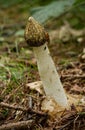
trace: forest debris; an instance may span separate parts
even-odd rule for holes
[[[81,78],[85,78],[85,74],[81,75],[78,74],[74,75],[70,75],[72,74],[68,75],[62,75],[61,78],[69,78],[67,79],[71,78],[69,79]]]
[[[5,107],[9,109],[12,109],[20,111],[27,112],[31,114],[36,114],[46,116],[48,114],[41,112],[43,111],[37,111],[30,108],[25,108],[17,106],[14,106],[7,103],[1,102],[0,105],[0,107]]]
[[[80,30],[76,30],[70,27],[69,23],[67,21],[64,26],[61,27],[59,34],[59,39],[60,39],[65,42],[70,41],[68,40],[77,38],[77,41],[80,41],[79,38],[85,35],[85,29]]]
[[[80,94],[85,92],[85,88],[83,88],[79,87],[76,83],[71,89],[72,92],[76,92],[76,93]]]
[[[79,55],[79,58],[81,62],[85,62],[85,49],[84,47],[82,54]]]
[[[81,100],[80,100],[83,105],[85,105],[85,95],[84,98],[83,96]]]
[[[41,110],[45,112],[47,112],[51,115],[55,115],[53,114],[58,113],[60,114],[62,110],[63,112],[64,108],[60,106],[54,101],[52,97],[47,96],[43,98],[45,99],[42,100],[41,106]],[[35,90],[40,94],[45,94],[43,88],[42,81],[36,81],[38,82],[29,83],[25,86],[29,87],[31,90]],[[78,105],[79,101],[80,103],[81,97],[80,96],[75,94],[74,96],[74,94],[70,94],[66,93],[67,95],[69,106],[71,106],[73,104]]]
[[[24,107],[14,106],[7,103],[1,102],[0,103],[0,107],[5,107],[11,109],[22,111],[27,111],[27,109],[23,108]]]
[[[28,114],[28,116],[31,115],[31,119],[35,121],[34,125],[33,122],[28,125],[28,127],[30,127],[30,129],[35,129],[35,127],[37,123],[37,128],[38,127],[41,126],[41,130],[44,130],[44,128],[48,130],[50,128],[51,130],[55,129],[56,130],[65,130],[65,129],[70,130],[68,129],[73,130],[75,127],[75,130],[80,128],[83,129],[85,128],[84,124],[85,122],[85,99],[83,95],[81,95],[81,99],[79,95],[75,94],[75,95],[70,94],[70,99],[71,103],[70,104],[76,104],[75,107],[75,109],[74,110],[72,105],[71,105],[72,109],[68,111],[69,110],[61,110],[61,108],[57,107],[55,109],[56,113],[53,114],[55,115],[51,115],[51,112],[50,115],[52,119],[47,119],[43,114],[47,114],[47,111],[42,112],[41,110],[40,110],[42,106],[41,106],[43,102],[42,103],[40,95],[37,99],[37,101],[36,103],[36,99],[33,100],[33,104],[36,106],[33,105],[32,108],[25,112],[21,111],[23,113],[19,115],[21,116],[17,119],[19,121],[19,119],[23,120],[25,117],[26,121],[28,121],[26,115],[24,113]],[[85,65],[78,62],[77,63],[73,63],[73,66],[71,67],[64,68],[62,71],[62,77],[63,83],[67,83],[67,86],[68,86],[70,91],[73,86],[77,83],[79,84],[80,82],[79,88],[80,86],[83,90],[84,88],[84,83],[82,83],[82,82],[84,78],[80,77],[77,78],[76,75],[78,75],[80,76],[84,74],[81,70],[82,70],[82,66],[84,66]],[[2,118],[1,120],[5,120],[4,121],[2,126],[6,123],[11,122],[9,119],[11,119],[10,114],[8,114],[8,119],[8,121],[6,117],[3,119],[3,115],[0,117]],[[32,94],[41,95],[39,91],[36,90],[36,88],[35,86],[34,90]],[[12,109],[12,112],[16,112],[15,111],[19,112],[21,110],[16,110],[11,108],[9,109]],[[37,107],[37,102],[41,101],[40,102],[40,106],[38,106]],[[24,101],[24,106],[26,106],[26,110],[27,108],[28,110],[27,105],[26,105]],[[26,91],[25,94],[26,96],[28,93],[28,91]],[[17,105],[13,105],[11,106],[20,107]],[[43,117],[45,121],[41,122],[39,121],[42,120],[43,120]],[[71,78],[73,74],[74,78],[71,79]],[[31,90],[31,87],[26,86]],[[14,122],[15,119],[13,118],[12,122]],[[0,107],[6,109],[5,105],[4,107]],[[13,116],[13,113],[11,113],[11,116]],[[70,84],[70,86],[69,88],[68,84]],[[42,97],[43,95],[45,93],[42,93]],[[79,102],[77,102],[77,100],[78,98]],[[22,107],[23,111],[24,109],[24,107]],[[35,96],[36,97],[35,95],[31,95],[31,96]],[[27,102],[28,104],[29,107],[29,102]],[[37,120],[38,122],[36,123],[36,119]],[[20,86],[18,86],[19,88],[20,90]],[[16,90],[12,90],[13,92]],[[67,97],[69,98],[69,94]],[[30,126],[31,124],[32,126],[31,128]],[[26,85],[27,84],[24,84],[22,85]],[[65,77],[63,77],[64,74]],[[15,92],[18,93],[18,91]],[[25,101],[27,99],[23,100]],[[78,110],[75,110],[76,108]],[[55,117],[55,118],[52,117],[56,116]],[[39,119],[38,121],[37,119],[37,118]],[[31,112],[29,111],[32,110]],[[41,82],[40,80],[39,82]],[[75,84],[73,84],[74,82]],[[47,121],[49,120],[49,122]],[[22,122],[21,120],[20,122]],[[36,94],[35,92],[36,91]],[[7,101],[8,103],[8,100]],[[9,104],[8,105],[9,107]],[[38,112],[40,113],[37,113]],[[16,113],[15,114],[16,116]],[[21,117],[23,118],[20,118]]]
[[[11,123],[5,124],[0,126],[0,130],[7,130],[18,129],[19,130],[20,128],[24,129],[25,128],[29,128],[29,127],[33,122],[33,120],[28,120],[26,121],[20,121],[15,123]]]
[[[53,40],[60,40],[64,42],[67,42],[73,39],[76,39],[78,43],[79,42],[82,42],[83,40],[83,36],[85,36],[85,29],[77,30],[72,28],[67,21],[66,21],[64,25],[59,28],[61,29],[54,30],[49,33],[50,35],[51,44]]]
[[[63,113],[61,112],[65,110],[65,108],[64,108],[54,101],[54,99],[48,96],[46,96],[46,97],[42,102],[41,106],[41,110],[49,113],[49,116],[50,114],[53,118],[57,113],[57,116],[59,116]],[[67,107],[67,109],[68,109],[68,108]]]
[[[11,75],[11,73],[8,67],[7,68],[4,64],[0,63],[0,67],[6,71],[6,76],[7,80],[6,84],[9,83],[10,83]]]
[[[56,122],[59,124],[57,125],[56,125],[55,129],[58,130],[75,130],[79,129],[80,130],[80,128],[84,128],[84,124],[83,126],[84,122],[84,118],[85,120],[84,115],[85,117],[84,113],[81,117],[81,114],[77,111],[74,109],[70,111],[65,111],[63,114],[61,119],[59,120],[61,121]]]
[[[38,92],[42,95],[45,93],[43,88],[42,81],[35,81],[37,82],[28,83],[27,82],[26,87],[29,87],[30,90],[34,90]]]

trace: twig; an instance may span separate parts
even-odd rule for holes
[[[26,127],[28,127],[28,125],[31,126],[29,125],[33,123],[33,120],[29,120],[27,121],[22,121],[14,123],[10,123],[6,124],[0,126],[0,130],[7,130],[18,129],[22,128],[22,129]]]
[[[59,129],[60,130],[62,130],[71,124],[74,120],[72,120],[70,121]]]
[[[34,110],[30,108],[25,108],[18,106],[14,106],[7,103],[1,102],[0,105],[0,107],[5,107],[9,109],[19,110],[20,111],[27,112],[31,114],[37,114],[43,116],[47,116],[47,113],[46,113],[39,111]]]
[[[14,90],[13,88],[10,94],[8,95],[7,96],[5,100],[3,101],[7,102],[15,93],[19,90],[21,86],[20,85]],[[5,91],[4,90],[4,92],[5,92]]]
[[[22,111],[26,111],[28,110],[22,107],[14,106],[7,103],[1,102],[0,105],[0,107],[5,107],[11,109]]]
[[[71,79],[76,78],[85,78],[85,75],[62,75],[61,78],[73,78]]]

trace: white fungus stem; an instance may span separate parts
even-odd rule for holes
[[[39,71],[40,77],[42,81],[46,95],[52,96],[58,104],[62,106],[62,107],[66,107],[68,106],[67,99],[65,92],[62,85],[58,74],[56,68],[52,59],[50,55],[50,53],[46,43],[45,44],[38,47],[33,47],[33,49],[35,56],[37,60],[37,63]]]

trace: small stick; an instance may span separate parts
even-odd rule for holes
[[[31,114],[37,114],[42,116],[46,116],[48,114],[41,111],[37,111],[30,108],[24,108],[19,106],[18,108],[18,106],[14,106],[7,103],[1,102],[0,105],[0,107],[5,107],[9,109],[19,110],[20,111],[27,112]]]
[[[73,78],[71,79],[76,78],[85,78],[85,75],[63,75],[60,77],[65,78]]]
[[[31,120],[27,120],[29,121],[20,121],[15,123],[11,123],[5,124],[0,126],[0,130],[7,130],[18,129],[22,128],[22,129],[29,126],[29,125],[33,123],[33,121]]]

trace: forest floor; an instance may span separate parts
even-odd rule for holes
[[[52,56],[61,79],[63,85],[66,92],[67,93],[73,97],[72,100],[79,100],[76,106],[74,102],[71,105],[69,110],[64,109],[61,113],[60,111],[60,116],[58,116],[59,110],[55,115],[51,115],[47,112],[41,110],[41,107],[42,101],[45,97],[45,94],[41,92],[40,88],[35,88],[37,87],[32,88],[27,85],[29,83],[36,82],[40,81],[39,73],[38,72],[36,60],[33,53],[32,49],[28,47],[24,39],[24,33],[25,25],[27,21],[27,14],[23,13],[21,14],[14,9],[16,8],[10,8],[12,9],[7,9],[1,10],[0,15],[0,28],[0,130],[19,130],[27,130],[63,130],[84,130],[85,128],[85,39],[82,35],[79,40],[79,38],[73,36],[73,38],[68,36],[66,40],[60,39],[58,37],[59,32],[61,28],[57,28],[56,20],[52,24],[52,22],[48,24],[46,28],[47,28],[51,37],[51,41],[49,45],[48,45]],[[59,26],[61,27],[65,25],[64,24]]]

